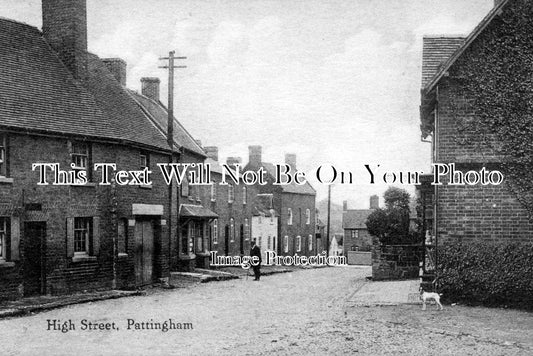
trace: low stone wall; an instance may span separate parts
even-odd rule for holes
[[[347,264],[350,265],[358,265],[371,266],[372,264],[372,252],[356,251],[348,251],[347,254]]]
[[[417,245],[380,245],[378,243],[374,245],[372,253],[372,274],[373,280],[394,280],[419,278],[419,262],[423,260],[424,250],[423,246]]]

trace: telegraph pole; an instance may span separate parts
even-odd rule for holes
[[[173,147],[174,117],[173,111],[174,113],[174,69],[188,68],[185,66],[175,66],[174,63],[175,60],[183,60],[188,58],[186,57],[175,57],[175,51],[170,51],[168,57],[163,57],[159,60],[168,60],[168,65],[158,67],[160,68],[164,68],[169,70],[168,86],[168,105],[167,109],[168,113],[167,139],[168,144],[172,151]]]
[[[175,57],[175,51],[170,51],[169,56],[160,58],[160,60],[168,60],[168,65],[158,67],[170,70],[169,71],[168,86],[168,98],[167,111],[168,115],[167,122],[167,142],[171,151],[170,160],[173,164],[176,159],[179,163],[180,158],[175,158],[173,153],[174,151],[174,140],[173,140],[174,124],[174,69],[186,68],[186,66],[175,66],[174,63],[175,59],[182,60],[187,59],[187,57]],[[172,231],[174,230],[173,219],[174,210],[179,211],[179,187],[174,186],[174,184],[170,184],[168,188],[169,190],[169,217],[168,228],[169,250],[168,263],[171,264],[172,254]],[[173,189],[177,189],[177,198],[175,208],[174,205],[173,198]],[[179,226],[179,217],[176,213],[176,226]],[[178,234],[176,245],[179,249],[179,236]]]
[[[326,242],[326,252],[328,257],[329,257],[330,231],[330,220],[331,200],[331,184],[329,184],[328,187],[328,199],[327,218],[327,223]]]

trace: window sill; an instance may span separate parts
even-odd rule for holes
[[[144,184],[145,185],[140,185],[139,188],[142,189],[152,189],[152,185],[148,185]]]
[[[14,183],[14,179],[13,178],[1,177],[0,178],[0,184],[12,184]]]
[[[70,184],[70,187],[96,187],[97,185],[97,183],[95,182],[88,182],[85,184]]]
[[[94,256],[84,255],[78,255],[80,256],[76,256],[72,257],[72,262],[75,263],[81,262],[96,261],[98,257]]]
[[[128,254],[126,253],[118,253],[118,258],[127,258],[128,256]]]
[[[0,268],[8,268],[15,267],[15,263],[14,262],[0,261]]]

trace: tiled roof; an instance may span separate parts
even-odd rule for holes
[[[289,193],[309,195],[316,195],[316,192],[312,186],[307,182],[302,185],[295,184],[293,180],[290,184],[284,184],[280,186],[285,193]],[[276,171],[275,167],[272,163],[262,162],[261,164],[269,174],[273,177],[275,177]]]
[[[343,229],[367,229],[366,222],[368,216],[375,210],[369,209],[362,209],[360,210],[350,210],[343,212],[343,222],[342,220]]]
[[[73,77],[44,39],[40,31],[33,27],[9,20],[0,19],[0,126],[19,129],[53,133],[77,135],[132,142],[162,149],[168,149],[165,138],[147,118],[96,56],[89,55],[89,80],[82,84]]]
[[[422,86],[425,93],[431,92],[435,86],[449,69],[464,52],[476,39],[492,21],[502,10],[507,4],[512,3],[510,0],[500,0],[500,2],[494,6],[488,14],[464,40],[464,41],[449,57],[438,69],[436,73],[428,79],[426,84]]]
[[[156,124],[166,135],[168,119],[167,109],[162,104],[136,92],[130,90],[131,94],[140,105],[148,112],[150,117],[154,120]],[[205,156],[205,153],[202,148],[198,145],[194,139],[180,123],[178,120],[174,119],[174,140],[179,146],[200,155]]]
[[[267,217],[273,216],[277,216],[276,212],[273,208],[273,194],[258,194],[254,199],[252,215],[256,216],[263,215]]]
[[[465,37],[451,36],[424,36],[423,41],[423,51],[422,58],[423,56],[422,71],[422,88],[424,88],[438,71],[441,67],[460,46],[464,43]]]

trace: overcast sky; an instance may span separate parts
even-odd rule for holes
[[[427,34],[468,34],[492,8],[494,0],[241,0],[183,0],[88,0],[88,26],[89,50],[101,57],[121,57],[128,62],[128,87],[140,90],[140,77],[157,76],[162,79],[162,101],[166,103],[167,76],[158,58],[172,50],[189,58],[183,63],[189,67],[176,72],[175,110],[177,116],[193,136],[206,145],[219,147],[221,157],[240,156],[247,162],[249,145],[262,145],[264,160],[283,164],[285,153],[296,153],[298,167],[311,177],[320,165],[332,163],[340,170],[353,172],[356,180],[352,185],[334,185],[332,194],[335,202],[349,200],[350,208],[368,208],[368,197],[373,194],[382,194],[387,184],[369,185],[364,164],[380,165],[382,171],[428,171],[430,160],[429,144],[420,142],[419,117],[422,35]],[[40,0],[1,0],[0,16],[24,22],[42,28]],[[327,195],[327,187],[310,179],[321,200]]]

